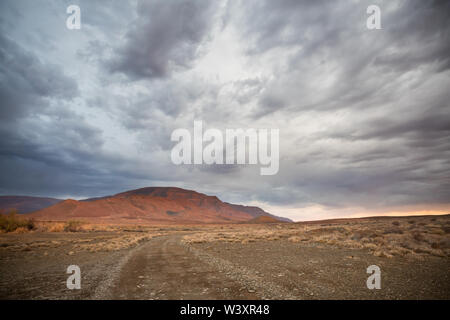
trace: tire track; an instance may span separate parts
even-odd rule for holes
[[[181,243],[181,235],[170,235],[152,239],[146,243],[136,248],[116,267],[120,269],[118,277],[110,280],[111,285],[105,283],[104,288],[110,288],[109,294],[105,294],[105,289],[99,289],[99,294],[112,299],[172,299],[176,300],[191,299],[197,300],[208,299],[260,299],[259,295],[245,284],[222,272],[214,265],[207,263],[197,254]]]

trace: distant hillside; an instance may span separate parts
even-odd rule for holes
[[[258,216],[244,223],[253,223],[257,224],[272,223],[280,223],[281,221],[272,216]],[[287,221],[283,221],[281,222],[285,222]]]
[[[222,202],[215,196],[209,196],[195,191],[172,187],[148,187],[124,192],[111,196],[88,199],[80,201],[72,200],[66,200],[49,207],[30,214],[30,217],[40,220],[62,221],[69,220],[84,220],[96,222],[121,223],[222,223],[250,221],[256,217],[267,216],[280,221],[286,221],[286,219],[274,216],[257,207],[249,207]]]
[[[61,201],[60,199],[39,197],[21,196],[0,196],[0,210],[7,212],[13,209],[17,210],[17,212],[22,214],[24,213],[28,213],[39,210],[44,208],[49,207]]]
[[[232,204],[226,203],[231,206],[237,210],[242,211],[249,213],[252,217],[256,218],[262,216],[268,216],[280,221],[289,222],[293,222],[293,221],[287,218],[273,215],[265,211],[258,207],[252,206],[248,206]]]

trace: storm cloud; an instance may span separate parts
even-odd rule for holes
[[[450,206],[450,44],[449,3],[444,1],[199,1],[109,1],[105,2],[75,1],[82,13],[82,30],[68,30],[65,26],[67,1],[20,1],[1,1],[0,19],[0,195],[13,194],[80,198],[106,195],[138,187],[162,185],[178,186],[217,195],[224,201],[256,204],[295,219],[311,219],[354,214],[433,210],[446,211]],[[248,165],[176,166],[170,161],[171,132],[178,128],[193,129],[193,120],[202,120],[207,128],[280,128],[280,170],[276,176],[260,176],[258,167]],[[372,4],[380,6],[382,30],[370,30],[366,28],[367,7]]]
[[[190,0],[166,1],[150,0],[152,1],[140,1],[136,8],[138,17],[131,25],[125,36],[124,44],[120,45],[116,49],[116,57],[107,63],[112,72],[121,72],[132,78],[138,79],[147,78],[157,78],[167,76],[172,69],[183,68],[188,68],[196,56],[198,47],[204,39],[212,22],[213,14],[213,1]]]

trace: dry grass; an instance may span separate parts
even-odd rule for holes
[[[149,240],[162,234],[156,233],[152,233],[136,234],[128,233],[130,234],[121,235],[117,237],[104,239],[98,239],[98,238],[93,241],[87,241],[88,243],[79,242],[73,246],[73,250],[80,250],[92,252],[107,251],[114,251],[129,248],[136,246],[141,243]]]
[[[41,221],[35,222],[36,227],[35,231],[40,232],[98,232],[103,231],[107,232],[112,231],[119,231],[124,228],[122,228],[119,226],[99,224],[94,224],[82,221],[71,220],[66,222],[57,222]]]
[[[376,256],[388,257],[407,256],[422,259],[427,256],[450,257],[450,216],[390,218],[373,218],[303,223],[263,224],[245,224],[186,226],[121,226],[72,222],[36,222],[31,232],[53,233],[51,232],[67,233],[78,232],[80,236],[67,238],[63,237],[58,241],[30,243],[0,243],[0,249],[25,251],[37,248],[68,246],[75,252],[80,250],[90,252],[119,250],[135,246],[154,237],[174,232],[189,232],[183,238],[183,242],[187,244],[223,242],[238,243],[244,245],[257,241],[286,241],[300,245],[331,246],[367,250]],[[30,229],[25,225],[21,225],[14,229],[14,233],[29,233]]]
[[[215,229],[204,230],[191,235],[187,235],[182,239],[186,244],[223,242],[233,242],[245,244],[255,241],[267,241],[286,240],[293,243],[323,245],[368,250],[376,256],[388,257],[401,256],[408,256],[420,259],[428,255],[443,257],[450,257],[450,216],[394,218],[375,218],[344,220],[337,222],[286,224],[249,226],[251,225],[229,226],[223,227],[219,230]]]
[[[27,219],[20,217],[14,210],[7,214],[0,214],[0,232],[7,233],[11,232],[20,233],[25,233],[31,231],[35,229],[35,222],[31,219]]]
[[[129,227],[105,225],[75,224],[77,234],[69,235],[75,231],[68,231],[68,227],[74,227],[74,224],[47,222],[38,224],[38,230],[31,234],[19,237],[12,234],[8,235],[3,235],[0,239],[0,251],[13,251],[17,252],[26,251],[33,251],[41,249],[43,254],[46,255],[52,250],[61,250],[65,252],[69,255],[82,252],[106,252],[120,250],[134,247],[157,236],[166,234],[172,231],[159,231],[159,228],[151,227],[144,228],[139,226]],[[55,238],[55,236],[46,236],[54,232],[62,233]]]

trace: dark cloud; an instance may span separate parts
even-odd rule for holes
[[[402,75],[418,68],[432,68],[433,72],[445,70],[449,64],[448,53],[450,49],[448,40],[450,29],[446,22],[450,8],[450,4],[440,1],[410,1],[395,5],[386,1],[377,1],[373,3],[364,1],[352,6],[346,2],[268,1],[237,1],[232,4],[233,10],[248,52],[255,58],[262,54],[268,54],[276,49],[289,51],[287,63],[282,65],[275,71],[277,80],[267,87],[265,95],[277,100],[273,105],[272,112],[279,110],[279,105],[284,105],[294,111],[309,109],[333,110],[352,107],[360,108],[381,92],[387,99],[394,90],[383,90],[385,86],[394,83]],[[381,7],[383,31],[370,32],[366,27],[366,9],[369,4],[377,4]],[[255,113],[255,117],[271,113],[270,107],[264,103],[260,103],[261,111]],[[320,73],[321,82],[332,81],[331,85],[325,89],[314,79]]]
[[[40,113],[45,109],[46,103],[45,99],[51,98],[60,99],[71,99],[78,95],[78,90],[77,83],[72,79],[65,76],[60,67],[52,64],[47,64],[43,63],[37,58],[22,48],[16,43],[4,35],[0,35],[0,66],[1,70],[0,81],[0,114],[2,121],[7,120],[12,120],[27,115]]]
[[[450,51],[450,44],[448,40],[450,36],[450,28],[447,23],[450,16],[450,2],[435,0],[426,2],[415,0],[404,4],[400,9],[395,11],[389,16],[390,30],[389,34],[391,42],[391,47],[397,49],[388,51],[375,60],[376,64],[384,65],[396,69],[413,69],[425,64],[435,64],[437,70],[442,71],[450,68],[450,58],[448,54]]]
[[[117,56],[107,63],[111,72],[121,72],[134,79],[166,77],[172,69],[188,67],[197,54],[198,46],[205,36],[211,23],[213,2],[195,0],[184,0],[180,1],[140,1],[137,8],[138,17],[126,35],[125,45],[117,47]]]
[[[42,61],[37,57],[6,36],[1,34],[0,39],[0,143],[1,179],[1,193],[39,193],[39,190],[55,192],[59,188],[63,188],[61,184],[65,176],[70,181],[68,177],[77,175],[88,176],[94,172],[98,172],[92,162],[92,150],[101,146],[102,142],[99,135],[101,131],[86,124],[83,118],[67,109],[66,104],[79,96],[79,89],[76,81],[66,76],[59,66]],[[55,185],[49,182],[55,178]]]

